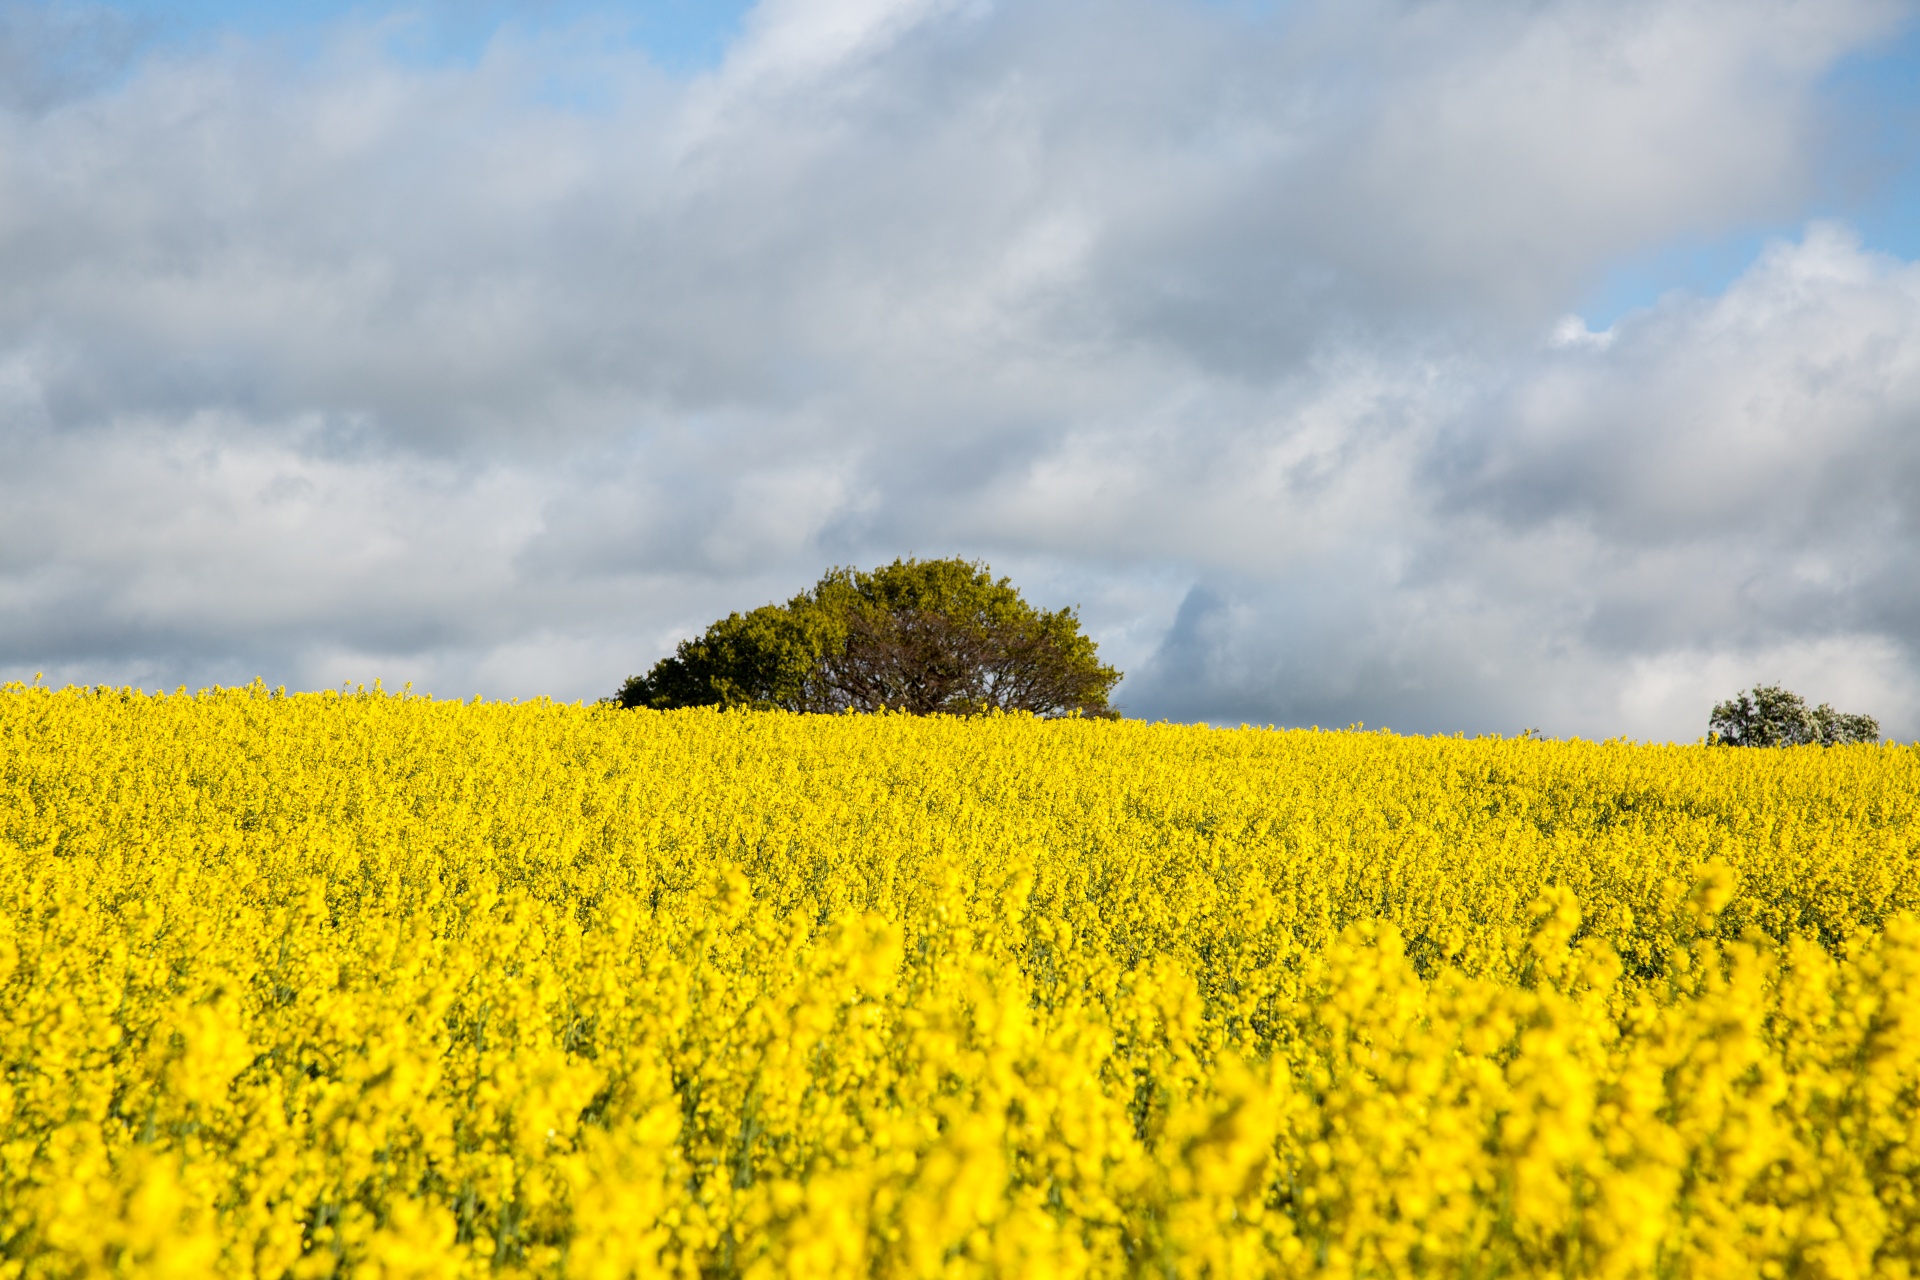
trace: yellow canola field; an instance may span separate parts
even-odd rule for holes
[[[1920,752],[1899,746],[1771,751],[1070,722],[647,711],[233,690],[174,697],[9,686],[0,695],[0,1272],[6,1275],[349,1276],[1905,1276],[1920,1256],[1920,813]]]

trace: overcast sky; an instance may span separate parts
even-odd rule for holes
[[[954,554],[983,558],[1043,606],[1078,603],[1133,715],[1165,719],[1694,740],[1713,701],[1773,679],[1915,739],[1920,716],[1920,10],[1891,0],[1487,0],[1271,4],[1208,0],[765,0],[761,3],[141,3],[0,4],[0,678],[138,685],[412,683],[439,696],[599,697],[719,614],[788,597],[830,566]]]

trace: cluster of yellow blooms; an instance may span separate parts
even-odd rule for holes
[[[1920,751],[1899,746],[1756,750],[1200,728],[1120,722],[638,711],[240,689],[171,696],[6,686],[0,707],[0,1276],[850,1276],[1241,1275],[1906,1276],[1920,1254]]]

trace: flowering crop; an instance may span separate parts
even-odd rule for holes
[[[676,712],[229,690],[174,697],[8,686],[0,705],[0,1274],[236,1276],[1446,1275],[1907,1276],[1920,1253],[1920,752],[1867,746],[1769,751],[1199,728],[1120,722]]]

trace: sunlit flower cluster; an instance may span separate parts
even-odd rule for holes
[[[1871,745],[1770,751],[1063,721],[640,711],[242,689],[169,696],[9,686],[0,696],[0,1275],[557,1276],[1908,1276],[1920,1245],[1920,751]]]

